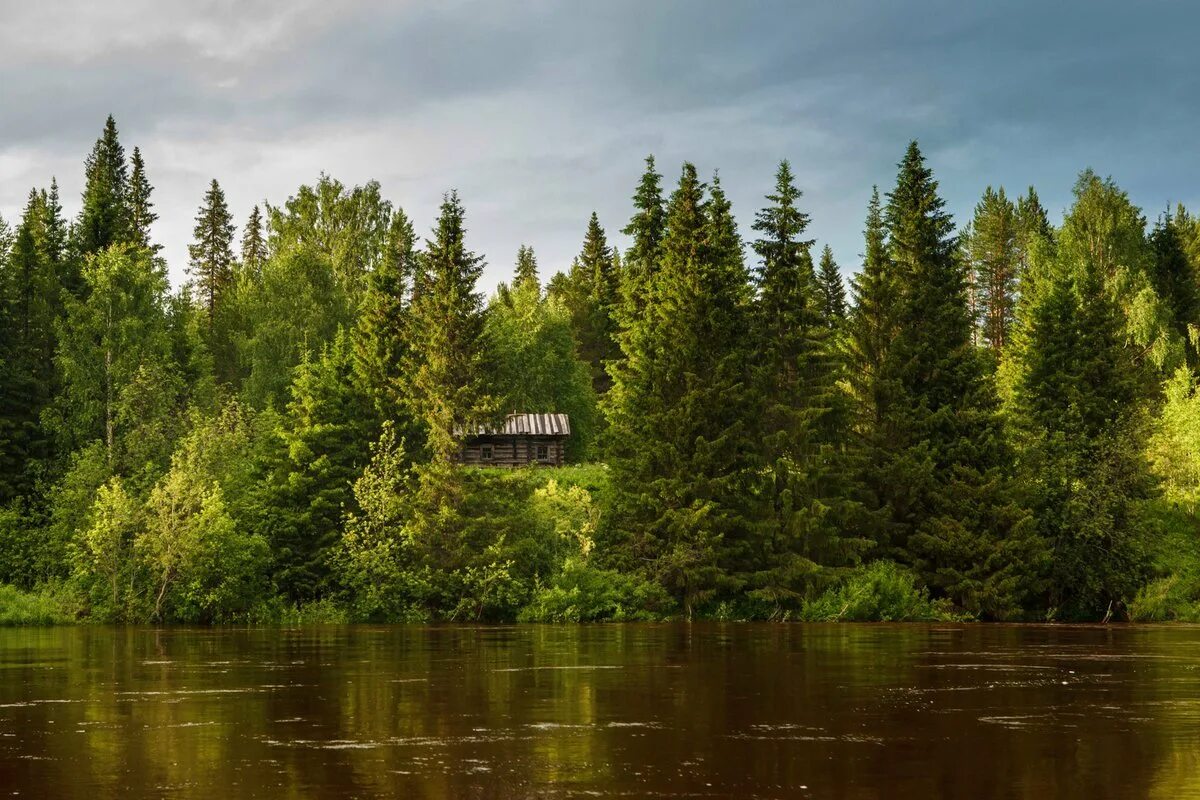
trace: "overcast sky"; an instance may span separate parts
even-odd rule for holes
[[[1196,200],[1200,183],[1200,47],[1200,9],[1186,2],[772,2],[664,1],[359,3],[300,0],[284,2],[37,2],[0,0],[0,214],[12,221],[30,189],[58,176],[68,214],[78,213],[84,159],[111,111],[127,150],[141,146],[161,217],[155,228],[176,281],[182,278],[195,210],[210,179],[220,180],[239,225],[255,202],[279,202],[324,170],[350,186],[375,178],[427,233],[443,190],[458,188],[467,206],[470,246],[487,256],[486,289],[507,276],[519,243],[534,245],[545,277],[570,263],[593,209],[614,238],[630,214],[629,201],[647,153],[654,153],[670,185],[685,158],[707,174],[718,168],[748,241],[750,222],[781,158],[792,161],[818,243],[829,243],[845,272],[857,269],[865,204],[873,182],[887,190],[908,139],[919,139],[958,222],[964,221],[985,185],[1004,185],[1014,192],[1033,182],[1057,220],[1077,172],[1087,166],[1114,177],[1153,218],[1169,202]]]

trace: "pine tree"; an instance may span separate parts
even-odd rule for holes
[[[114,244],[128,241],[131,233],[127,197],[129,190],[128,173],[124,150],[120,142],[114,119],[111,115],[107,119],[104,130],[87,159],[85,169],[86,183],[82,198],[82,206],[75,230],[75,249],[79,255],[84,256],[98,252]]]
[[[235,229],[226,203],[224,194],[217,180],[213,179],[195,219],[196,223],[193,233],[194,243],[189,246],[189,271],[197,300],[204,310],[210,328],[223,295],[232,283],[234,258],[232,248]]]
[[[646,292],[644,314],[632,319],[621,341],[624,358],[612,365],[614,384],[606,399],[614,485],[632,487],[618,502],[615,525],[626,537],[615,558],[629,567],[638,564],[675,595],[688,617],[730,579],[729,566],[749,540],[745,515],[753,450],[747,423],[745,392],[748,281],[731,212],[718,185],[710,202],[692,164],[685,164],[678,186],[670,201],[660,263]]]
[[[975,323],[979,328],[982,339],[993,352],[999,353],[1006,344],[1014,313],[1016,280],[1020,269],[1020,228],[1017,207],[1008,200],[1002,186],[998,191],[989,186],[975,209],[975,214],[965,246],[965,254],[971,270],[970,277],[978,314]]]
[[[820,295],[822,317],[830,328],[838,328],[845,321],[847,313],[845,291],[839,268],[834,260],[831,248],[827,244],[822,250],[817,278],[817,285]]]
[[[407,351],[409,315],[408,283],[415,269],[415,235],[413,225],[403,210],[397,208],[390,225],[388,255],[370,275],[354,335],[355,368],[358,379],[371,396],[376,412],[381,420],[392,420],[411,441],[411,434],[402,420],[403,396],[402,370]]]
[[[263,265],[267,258],[267,248],[264,236],[262,216],[258,205],[254,205],[244,228],[241,243],[241,268],[245,274],[254,277],[261,276]]]
[[[896,334],[882,364],[882,374],[894,382],[896,396],[882,419],[881,453],[884,469],[878,488],[895,524],[897,555],[913,565],[933,592],[974,613],[1004,617],[1018,610],[1024,570],[1038,551],[1029,516],[1014,500],[1010,455],[1002,440],[995,392],[971,339],[971,321],[967,312],[965,270],[960,262],[952,222],[917,144],[912,142],[901,164],[895,189],[889,195],[885,218],[888,230],[889,257],[898,289]]]
[[[427,240],[421,267],[420,291],[413,299],[411,332],[404,378],[412,414],[427,428],[428,446],[434,461],[445,465],[457,454],[464,429],[490,415],[492,402],[485,389],[483,369],[485,350],[483,301],[475,289],[484,261],[466,248],[464,218],[466,213],[455,191],[444,197],[432,240]]]
[[[534,283],[540,287],[540,283],[536,256],[532,247],[522,244],[518,248],[512,288],[516,289],[528,282]]]
[[[645,158],[646,169],[633,198],[635,213],[622,232],[634,240],[626,254],[624,268],[621,274],[621,292],[624,318],[632,320],[645,304],[655,271],[659,265],[661,243],[665,232],[666,218],[661,188],[661,175],[655,171],[655,161],[653,155]]]
[[[159,217],[153,210],[154,205],[150,198],[153,189],[146,176],[144,162],[139,148],[135,147],[132,153],[130,161],[132,168],[129,181],[128,194],[128,209],[131,241],[139,246],[147,248],[156,253],[161,249],[161,245],[151,245],[150,227]]]

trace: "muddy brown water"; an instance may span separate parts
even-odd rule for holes
[[[692,798],[1200,798],[1200,627],[668,624],[656,625],[464,627],[338,626],[285,629],[125,629],[94,627],[0,630],[0,798],[493,798],[687,797]]]

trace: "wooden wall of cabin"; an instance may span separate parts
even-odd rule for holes
[[[460,459],[461,463],[473,465],[488,466],[518,467],[530,465],[561,466],[565,463],[565,444],[562,437],[534,436],[493,436],[473,438],[464,445]],[[491,459],[484,458],[484,450],[487,446],[491,448]],[[539,458],[539,447],[545,447],[545,458]]]

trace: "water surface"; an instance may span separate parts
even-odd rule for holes
[[[464,627],[319,627],[295,629],[120,629],[92,627],[0,630],[0,797],[81,798],[401,797],[406,798],[647,797],[834,798],[1165,798],[1200,797],[1200,627],[1170,627],[678,625]]]

